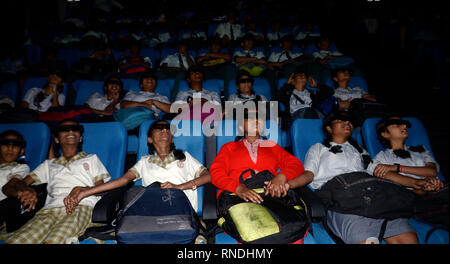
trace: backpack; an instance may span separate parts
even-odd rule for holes
[[[113,112],[113,116],[115,120],[120,122],[124,125],[127,130],[131,130],[137,127],[145,121],[150,120],[154,120],[155,118],[154,114],[155,112],[154,111],[144,107],[138,106],[139,107],[126,108],[117,110]]]
[[[269,181],[274,177],[273,174],[266,170],[256,174],[253,170],[249,169],[240,174],[239,182],[261,194],[264,201],[260,204],[250,202],[246,202],[235,194],[224,190],[219,196],[217,202],[217,206],[219,215],[218,226],[222,228],[225,232],[237,240],[241,243],[263,244],[270,243],[276,244],[287,243],[292,243],[301,239],[305,236],[311,222],[308,214],[306,205],[303,201],[293,190],[289,190],[285,197],[278,198],[264,195],[264,181]],[[252,176],[243,181],[243,175],[250,171]]]
[[[373,176],[365,172],[353,172],[339,175],[335,177],[323,185],[321,189],[315,191],[315,193],[322,201],[327,209],[340,213],[357,215],[379,219],[386,219],[390,220],[400,218],[408,218],[413,215],[416,196],[413,192],[394,182]]]
[[[172,188],[164,189],[152,185],[147,187],[138,186],[134,186],[125,193],[123,200],[123,206],[118,215],[116,229],[116,239],[118,244],[182,244],[193,243],[199,234],[201,223],[189,200],[182,190]]]

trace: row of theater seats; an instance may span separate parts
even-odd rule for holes
[[[86,58],[93,53],[93,50],[83,50],[75,48],[58,48],[58,58],[66,63],[69,68],[76,62],[83,58]],[[149,48],[141,48],[141,56],[148,57],[150,58],[154,68],[156,68],[156,63],[159,62],[168,56],[177,52],[176,48],[168,47],[162,47],[161,49]],[[28,45],[30,46],[24,46],[27,58],[31,65],[39,63],[41,59],[41,51],[40,47]],[[308,55],[312,55],[315,52],[320,51],[314,43],[310,43],[303,49],[296,45],[292,49],[293,52],[301,52]],[[262,47],[254,47],[255,52],[263,51],[267,58],[269,58],[271,53],[276,52],[280,52],[281,48],[276,46],[266,49]],[[116,61],[120,61],[123,58],[130,55],[128,50],[121,51],[121,50],[112,49],[111,51]],[[196,50],[190,49],[189,54],[195,58],[200,54],[205,53],[210,53],[206,47]],[[231,54],[238,50],[243,50],[239,47],[234,50],[230,50],[226,48],[222,48],[221,52]],[[331,51],[337,51],[336,45],[332,43],[329,49]]]
[[[108,122],[106,123],[84,123],[85,131],[83,137],[83,149],[88,153],[96,153],[111,175],[112,179],[120,177],[124,172],[127,147],[127,132],[120,122]],[[25,123],[23,124],[0,124],[0,132],[9,129],[15,129],[23,134],[27,142],[26,156],[31,170],[45,160],[50,134],[48,127],[41,123]],[[314,144],[323,141],[322,123],[321,119],[296,119],[291,127],[291,138],[293,150],[293,154],[303,162],[307,150]],[[174,142],[177,148],[187,151],[205,165],[205,138],[201,123],[195,120],[184,120],[171,124],[176,125],[178,131],[175,135]],[[379,118],[370,118],[364,123],[360,134],[354,133],[354,138],[367,149],[373,158],[382,148],[375,134],[375,125]],[[428,232],[434,228],[430,225],[412,218],[409,223],[417,230],[420,243],[439,244],[449,244],[449,232],[442,230],[436,230],[427,238]],[[430,143],[425,129],[420,121],[416,117],[405,118],[413,124],[406,145],[423,145],[432,152]],[[223,144],[234,140],[237,130],[235,121],[229,120],[223,120],[217,128],[217,153]],[[329,244],[334,242],[319,222],[313,222],[312,227],[313,232],[308,233],[304,240],[304,244]],[[137,157],[136,162],[143,156],[148,154],[147,139],[148,128],[154,120],[143,122],[139,128]],[[198,190],[199,200],[199,208],[197,213],[202,217],[207,207],[209,219],[214,218],[216,212],[215,207],[215,198],[204,199],[204,186]],[[269,139],[280,142],[280,128],[273,122],[268,122],[265,127],[265,132]],[[233,244],[238,243],[229,236],[223,233],[218,233],[215,239],[215,244]],[[94,243],[90,238],[82,243]],[[439,174],[440,179],[444,180],[443,174]],[[106,243],[115,243],[115,241],[109,241]]]

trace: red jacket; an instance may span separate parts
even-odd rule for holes
[[[223,189],[235,193],[239,183],[239,177],[243,171],[250,168],[256,171],[260,172],[264,170],[268,170],[274,175],[280,172],[284,174],[288,180],[295,178],[302,174],[304,170],[303,165],[300,160],[272,141],[266,140],[261,142],[258,147],[257,156],[257,164],[253,162],[247,149],[242,140],[237,142],[230,142],[222,146],[218,154],[212,164],[210,169],[211,183],[221,190],[217,193],[217,197]],[[250,174],[250,172],[242,178],[246,179]]]

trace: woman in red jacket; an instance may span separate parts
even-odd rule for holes
[[[264,120],[256,117],[257,115],[245,114],[243,125],[238,125],[239,130],[244,132],[244,136],[236,137],[236,140],[223,145],[210,168],[211,182],[220,190],[217,194],[217,198],[223,190],[234,193],[247,202],[262,203],[262,197],[254,191],[239,183],[239,178],[242,172],[248,169],[252,169],[257,173],[268,169],[275,176],[271,181],[267,183],[266,194],[278,197],[285,195],[287,191],[285,187],[286,182],[298,176],[305,170],[300,160],[286,151],[274,142],[266,139],[261,135],[264,127]],[[242,176],[244,180],[251,175],[250,172]]]

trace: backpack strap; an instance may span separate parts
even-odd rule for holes
[[[383,240],[387,225],[388,221],[389,221],[388,219],[384,219],[384,220],[380,229],[380,232],[378,238],[378,240],[381,244],[382,239]]]

